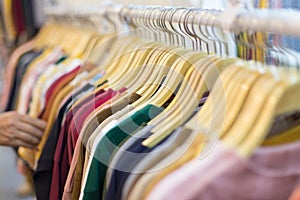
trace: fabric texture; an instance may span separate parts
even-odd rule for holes
[[[92,115],[90,118],[86,120],[85,124],[80,133],[80,138],[77,142],[75,149],[76,155],[73,156],[72,162],[68,176],[63,197],[65,200],[74,198],[74,199],[78,199],[80,194],[81,182],[86,150],[85,146],[87,143],[89,137],[100,124],[106,119],[129,104],[130,104],[137,100],[140,96],[136,94],[132,94],[129,98],[124,97],[125,95],[120,94],[115,100],[110,102],[100,110]]]
[[[68,110],[68,104],[71,103],[76,96],[80,95],[82,91],[88,90],[91,86],[93,89],[93,85],[87,85],[84,87],[79,91],[68,98],[60,108],[60,110],[57,118],[51,130],[51,132],[43,149],[41,155],[40,159],[38,161],[37,167],[33,175],[34,182],[37,199],[41,199],[45,200],[49,199],[50,195],[50,190],[52,177],[53,163],[55,151],[59,135],[62,125],[61,125],[66,114]]]
[[[156,107],[152,105],[147,106],[130,117],[126,119],[121,122],[107,133],[98,144],[97,149],[95,153],[90,167],[88,173],[87,181],[84,190],[83,199],[102,199],[105,177],[106,177],[107,165],[115,149],[128,138],[132,134],[144,123],[146,123],[152,119],[160,113],[164,109]]]
[[[300,148],[300,143],[298,142],[291,144],[274,147],[266,147],[258,149],[248,161],[242,159],[232,150],[225,147],[219,141],[216,153],[209,158],[211,162],[204,162],[200,160],[195,160],[187,164],[177,171],[171,174],[159,183],[152,192],[148,199],[163,199],[168,198],[191,199],[239,199],[243,200],[260,199],[268,200],[275,199],[287,199],[295,187],[299,184],[300,176],[300,163],[299,159],[294,159],[296,154],[299,154]],[[178,192],[178,189],[185,187],[184,192]],[[219,165],[220,161],[223,165]],[[209,169],[209,173],[205,172]],[[237,184],[239,189],[236,188]],[[182,174],[185,174],[184,178]],[[174,182],[169,182],[173,180]]]
[[[64,171],[64,174],[61,170],[62,165],[61,160],[62,162],[63,158],[67,158],[67,151],[64,150],[64,147],[67,142],[67,140],[68,130],[72,121],[72,120],[76,110],[77,112],[80,108],[82,106],[86,103],[93,100],[94,96],[95,95],[91,95],[75,107],[73,109],[69,110],[59,136],[57,145],[55,150],[54,161],[52,179],[50,193],[50,199],[61,199],[63,192],[64,182],[62,181],[65,181],[67,177],[68,171]],[[68,170],[68,165],[67,163],[63,163],[63,168],[64,170]],[[105,92],[104,90],[100,90],[97,94],[98,96],[104,94]]]

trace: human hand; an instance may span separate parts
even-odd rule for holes
[[[17,147],[22,146],[34,149],[38,145],[46,127],[46,123],[41,120],[32,118],[26,115],[21,114],[14,112],[8,112],[0,114],[0,145],[3,145]]]

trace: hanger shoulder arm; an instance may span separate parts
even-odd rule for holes
[[[276,112],[275,110],[275,115],[277,116],[281,115],[295,112],[300,110],[300,83],[298,83],[288,88],[282,96],[277,105]]]

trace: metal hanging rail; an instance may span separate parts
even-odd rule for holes
[[[207,9],[193,8],[167,7],[153,6],[131,6],[109,5],[109,6],[82,8],[84,9],[69,10],[65,8],[56,8],[46,9],[45,12],[47,17],[74,17],[81,18],[100,15],[121,16],[125,18],[127,22],[132,23],[137,19],[156,21],[161,20],[162,13],[168,11],[173,12],[171,19],[173,23],[177,23],[182,22],[183,15],[189,13],[189,17],[186,16],[185,23],[199,25],[203,25],[219,27],[228,31],[235,33],[254,31],[271,33],[295,36],[300,36],[300,28],[299,24],[300,20],[300,12],[292,10],[274,9],[266,9],[240,10],[232,21],[231,19],[229,26],[227,16],[230,15],[229,11],[205,10]]]

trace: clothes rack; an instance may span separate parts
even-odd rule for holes
[[[32,150],[21,147],[18,152],[34,171],[34,180],[38,198],[55,200],[60,199],[106,199],[150,199],[254,199],[261,197],[268,199],[286,199],[300,183],[299,159],[295,159],[300,152],[300,120],[298,115],[300,108],[300,73],[293,65],[299,66],[299,57],[281,44],[280,35],[300,36],[300,30],[297,25],[298,13],[284,11],[243,9],[231,15],[230,10],[214,10],[176,7],[107,5],[101,8],[90,7],[73,10],[61,7],[46,9],[46,15],[49,21],[33,41],[17,51],[10,61],[11,81],[16,87],[15,91],[6,90],[15,103],[11,108],[47,121],[47,127],[37,149]],[[29,58],[27,63],[18,62],[22,56]],[[234,49],[243,55],[241,59],[232,53]],[[265,62],[269,57],[276,61],[270,63]],[[252,58],[260,62],[247,61]],[[284,124],[278,128],[273,124]],[[254,188],[256,192],[246,192]],[[16,72],[24,71],[24,75]]]

